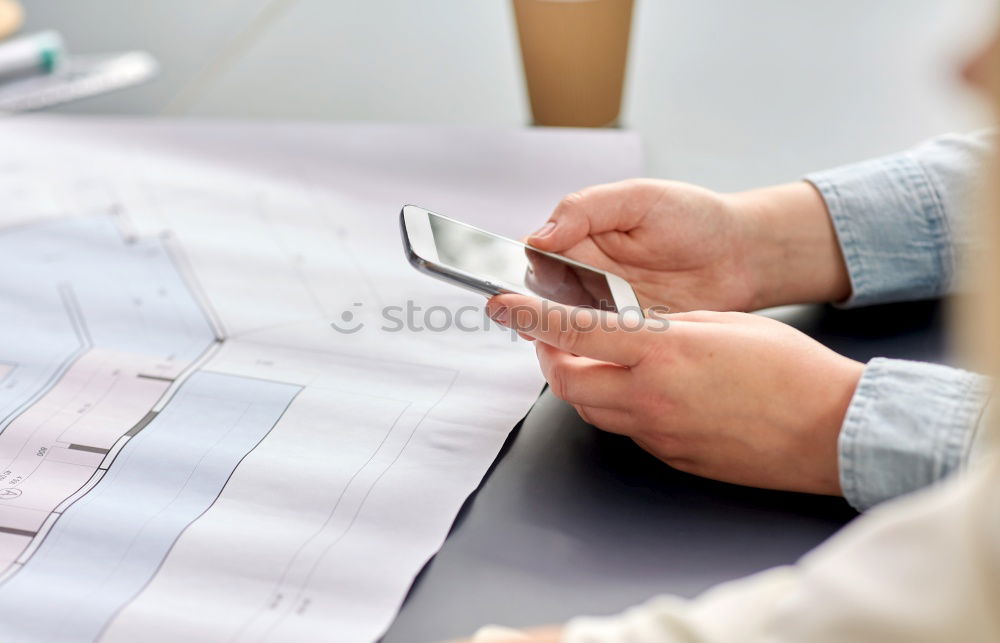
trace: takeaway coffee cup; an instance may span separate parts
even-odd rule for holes
[[[616,124],[620,109],[632,15],[633,0],[513,0],[526,81],[535,125],[551,126],[603,127]]]

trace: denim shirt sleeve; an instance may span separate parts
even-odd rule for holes
[[[988,399],[991,385],[989,378],[942,365],[881,358],[875,358],[867,365],[847,411],[839,439],[840,480],[845,499],[858,510],[864,510],[882,501],[932,484],[964,466],[973,448]]]
[[[968,135],[946,135],[931,140],[909,151],[805,176],[820,191],[829,210],[846,262],[852,288],[852,295],[839,305],[847,307],[937,297],[954,290],[957,256],[963,253],[973,237],[964,214],[974,193],[977,174],[994,141],[994,131],[984,131]]]

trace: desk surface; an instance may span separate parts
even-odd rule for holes
[[[672,470],[642,451],[628,440],[601,432],[583,423],[572,409],[546,392],[529,414],[479,491],[467,502],[443,548],[418,579],[385,642],[431,641],[468,633],[484,623],[523,625],[556,622],[581,613],[609,614],[663,592],[691,596],[714,584],[795,560],[829,536],[856,515],[842,499],[750,489],[701,479]],[[876,355],[943,362],[943,308],[934,301],[847,311],[818,306],[786,311],[781,317],[841,353],[865,361]]]
[[[670,470],[623,439],[591,429],[547,392],[511,439],[482,488],[467,502],[442,550],[419,577],[385,642],[409,643],[466,634],[487,621],[516,625],[556,621],[578,613],[609,613],[663,591],[690,596],[715,583],[794,560],[849,521],[854,514],[841,500],[753,490],[698,479]],[[955,94],[953,64],[989,21],[981,16],[994,0],[885,0],[876,7],[866,0],[804,4],[796,0],[689,2],[639,2],[623,121],[644,136],[649,174],[699,182],[718,189],[736,189],[797,178],[803,172],[896,149],[941,130],[966,128],[978,118],[965,96]],[[84,3],[37,0],[28,3],[30,29],[57,28],[77,52],[146,47],[164,63],[161,77],[149,85],[61,107],[60,112],[465,122],[511,126],[529,121],[511,16],[505,0],[471,3],[464,0],[333,2],[326,0],[252,0],[211,4],[189,0],[158,4],[119,0]],[[932,303],[853,311],[814,307],[792,313],[793,323],[835,349],[860,360],[879,355],[935,360],[942,358],[941,311]]]

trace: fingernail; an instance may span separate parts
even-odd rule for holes
[[[553,221],[549,221],[538,230],[530,236],[533,238],[543,238],[547,236],[552,233],[556,226],[556,223]]]
[[[491,319],[503,325],[507,325],[509,316],[509,310],[507,306],[499,305],[490,312]]]

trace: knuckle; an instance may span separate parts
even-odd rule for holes
[[[650,429],[652,425],[647,415],[638,409],[631,409],[630,414],[630,419],[633,432],[638,436],[644,436],[647,440],[651,440],[656,437],[655,432]]]
[[[670,197],[672,193],[670,183],[665,181],[656,180],[645,178],[631,178],[623,181],[620,184],[627,198],[634,200],[633,203],[638,207],[647,207],[657,202],[662,198]]]
[[[659,333],[650,333],[649,337],[643,337],[643,342],[639,345],[640,363],[645,362],[667,366],[675,365],[677,361],[677,347],[669,343],[670,338],[661,337]],[[669,331],[663,335],[670,335]]]
[[[585,195],[584,191],[580,190],[565,195],[558,204],[557,209],[566,210],[573,209],[585,199]]]
[[[643,188],[647,187],[649,183],[649,179],[637,178],[629,178],[619,182],[620,186],[626,189],[632,189]]]
[[[641,431],[648,449],[666,462],[673,460],[689,460],[692,450],[689,441],[680,436],[665,433],[660,430],[650,428],[647,423],[645,430]]]
[[[585,190],[581,190],[570,193],[564,196],[557,205],[553,214],[553,218],[557,218],[567,216],[573,216],[582,203],[587,199]]]
[[[552,363],[543,352],[537,350],[537,346],[544,345],[536,342],[536,354],[541,371],[545,380],[551,384],[552,375]]]
[[[571,327],[566,329],[562,334],[563,338],[563,348],[564,350],[573,354],[579,355],[583,340],[582,332],[578,329]]]
[[[520,332],[531,332],[535,330],[536,320],[534,309],[526,306],[517,306],[512,309],[511,319],[516,330]]]
[[[570,310],[562,321],[565,328],[564,337],[565,344],[564,349],[578,355],[582,354],[586,349],[585,345],[589,340],[588,336],[598,330],[606,328],[605,321],[594,309],[579,308]]]
[[[626,414],[618,413],[605,413],[600,420],[600,424],[593,422],[590,423],[614,434],[626,435],[630,434],[632,427],[631,419]]]
[[[548,381],[553,393],[557,398],[568,401],[570,384],[566,367],[559,363],[555,363],[550,366],[548,374],[549,378]]]

